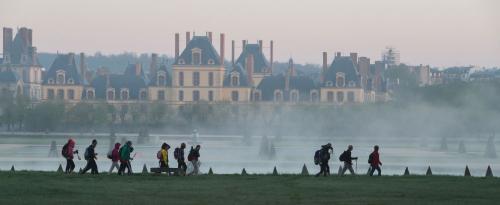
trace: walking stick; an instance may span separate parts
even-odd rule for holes
[[[356,174],[357,172],[357,159],[355,160],[356,162],[355,168],[356,170]]]

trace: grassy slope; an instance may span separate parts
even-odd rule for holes
[[[472,178],[441,176],[426,177],[422,176],[398,177],[375,177],[371,178],[363,176],[353,177],[332,177],[274,176],[252,175],[248,176],[224,175],[188,177],[173,177],[148,175],[124,176],[109,175],[91,176],[65,175],[53,173],[33,172],[0,172],[0,204],[132,204],[272,204],[315,204],[324,202],[328,204],[494,204],[500,202],[500,178]]]

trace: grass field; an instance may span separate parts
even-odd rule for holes
[[[500,178],[473,178],[442,176],[410,176],[406,177],[396,176],[370,177],[365,176],[327,177],[321,177],[290,175],[275,176],[269,175],[250,175],[246,176],[232,175],[222,175],[186,177],[174,177],[151,175],[120,176],[103,174],[98,176],[65,175],[52,172],[0,172],[0,204],[149,204],[328,204],[476,204],[500,204]]]

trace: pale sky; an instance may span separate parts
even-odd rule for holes
[[[16,28],[25,26],[33,29],[33,40],[39,51],[54,52],[85,52],[91,54],[100,51],[106,54],[128,51],[140,53],[148,53],[155,52],[172,56],[174,52],[174,33],[181,32],[181,50],[184,46],[184,31],[193,31],[202,36],[207,31],[214,31],[214,42],[218,50],[218,37],[220,32],[226,33],[226,59],[230,60],[230,40],[236,40],[239,54],[242,38],[254,43],[259,39],[264,40],[267,48],[269,40],[275,40],[275,59],[284,62],[291,56],[297,63],[308,63],[321,64],[322,52],[329,51],[329,61],[332,61],[333,52],[340,51],[346,55],[350,52],[358,52],[358,55],[370,57],[372,61],[379,60],[383,49],[388,45],[400,50],[402,62],[410,64],[428,64],[432,66],[472,65],[483,66],[500,66],[500,0],[494,0],[250,0],[245,1],[235,0],[63,0],[0,0],[0,26]]]

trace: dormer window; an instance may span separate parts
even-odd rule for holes
[[[141,89],[140,93],[139,97],[140,95],[140,100],[147,100],[147,93],[145,89]]]
[[[277,102],[281,102],[283,99],[283,95],[281,90],[275,90],[274,95],[274,101]]]
[[[88,91],[87,89],[87,99],[89,100],[93,100],[94,98],[94,90],[89,89]]]
[[[318,102],[319,100],[318,91],[314,90],[313,89],[310,93],[311,101],[314,102]]]
[[[192,64],[195,65],[201,65],[201,51],[202,53],[201,49],[197,48],[193,48],[195,49],[192,49]]]
[[[128,89],[124,88],[126,89],[121,89],[120,96],[122,101],[123,100],[128,100],[129,98],[129,93]]]
[[[348,86],[348,87],[352,87],[351,88],[356,86],[355,82],[353,81],[349,81]]]
[[[159,71],[158,74],[157,82],[158,86],[165,86],[166,84],[166,73],[163,71]]]
[[[327,81],[326,84],[327,87],[333,87],[333,82],[331,81]]]
[[[298,102],[299,100],[299,94],[298,90],[292,90],[290,94],[291,98],[290,96],[290,101],[293,102]]]
[[[336,74],[336,87],[345,87],[345,74],[340,72]]]
[[[239,73],[237,72],[232,72],[230,78],[231,76],[231,86],[238,86],[240,85],[239,78]]]
[[[68,79],[68,84],[74,84],[74,80],[71,78]]]
[[[115,96],[114,89],[112,88],[108,88],[107,91],[106,95],[107,99],[107,100],[111,101],[109,100],[114,100]]]
[[[184,59],[179,59],[178,62],[178,64],[182,64],[181,65],[185,64],[185,63]]]
[[[54,79],[50,78],[48,80],[48,84],[54,84]]]
[[[209,66],[210,65],[216,64],[215,63],[213,59],[209,59],[208,62]]]
[[[259,90],[255,90],[253,96],[253,101],[260,101],[261,99],[261,91]]]
[[[56,71],[56,84],[65,84],[65,71],[63,70],[60,70]]]

